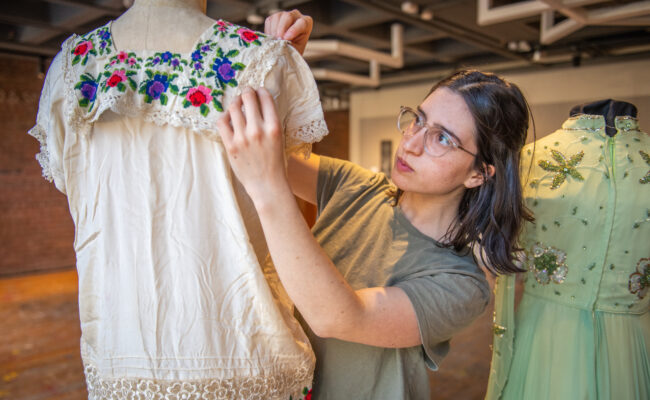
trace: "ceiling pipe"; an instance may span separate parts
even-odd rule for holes
[[[393,68],[402,68],[404,64],[403,27],[401,24],[391,24],[391,55],[363,47],[346,43],[338,40],[315,40],[308,42],[303,57],[308,60],[332,56],[342,56],[350,58],[369,62],[369,75],[367,76],[342,72],[329,69],[319,68],[313,68],[312,73],[317,80],[330,80],[354,85],[376,87],[380,84],[380,66],[383,65]]]

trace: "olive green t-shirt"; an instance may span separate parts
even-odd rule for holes
[[[392,186],[384,174],[375,174],[349,162],[321,156],[317,188],[318,218],[313,228],[314,235],[347,281],[355,290],[369,287],[399,287],[407,294],[415,309],[423,345],[398,349],[376,347],[333,339],[318,338],[305,326],[316,354],[316,369],[312,399],[324,400],[369,399],[428,399],[430,395],[426,366],[435,371],[449,349],[449,340],[453,334],[469,324],[484,311],[489,299],[489,287],[483,272],[478,268],[470,251],[459,253],[440,247],[436,241],[418,231],[408,220],[399,207],[392,207],[392,199],[386,193]]]

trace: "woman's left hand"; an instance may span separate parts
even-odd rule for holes
[[[250,88],[245,88],[241,95],[234,99],[226,111],[218,121],[217,125],[232,167],[236,175],[249,194],[256,206],[261,206],[260,202],[272,201],[276,190],[289,190],[285,167],[282,136],[282,130],[272,96],[265,88],[261,88],[256,91]]]

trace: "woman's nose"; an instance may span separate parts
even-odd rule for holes
[[[402,146],[404,149],[406,151],[416,155],[420,155],[422,153],[425,133],[425,129],[420,129],[413,134],[409,135],[402,135]]]

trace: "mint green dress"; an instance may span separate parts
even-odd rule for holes
[[[522,155],[524,191],[527,204],[535,214],[536,222],[525,227],[521,243],[525,250],[524,263],[527,269],[524,293],[515,316],[514,311],[514,276],[499,277],[495,288],[494,347],[487,399],[616,399],[650,399],[650,156],[650,137],[639,130],[637,120],[629,117],[616,117],[617,134],[612,138],[605,134],[605,122],[602,116],[582,115],[567,120],[558,131],[524,148]],[[529,176],[528,171],[533,154],[534,158]]]

